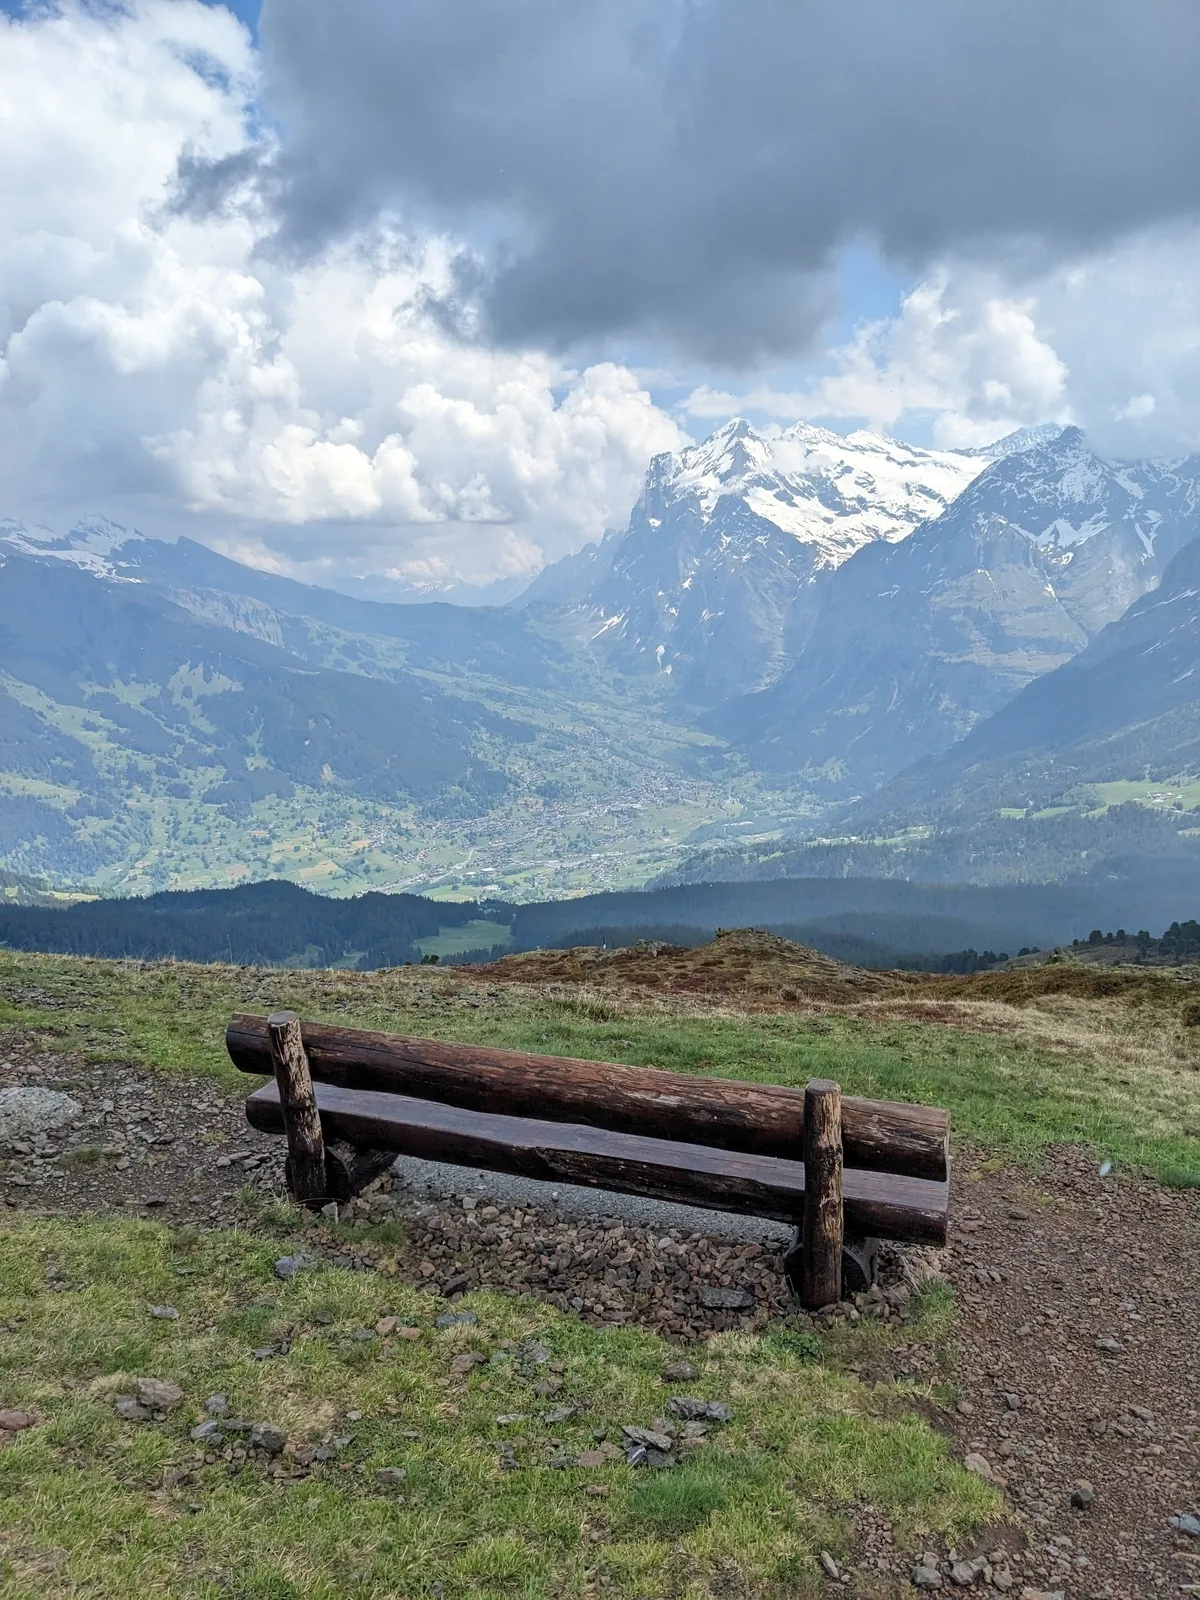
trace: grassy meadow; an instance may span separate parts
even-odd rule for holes
[[[626,995],[549,985],[527,986],[474,982],[460,972],[405,968],[377,973],[308,971],[95,960],[0,951],[0,1027],[19,1026],[96,1060],[130,1059],[166,1070],[209,1073],[240,1093],[248,1086],[226,1056],[222,1034],[232,1012],[290,1007],[308,1019],[796,1086],[817,1075],[836,1078],[847,1093],[945,1105],[956,1132],[1018,1159],[1031,1159],[1048,1143],[1083,1143],[1104,1157],[1172,1183],[1200,1183],[1200,1029],[1186,1019],[1193,988],[1160,971],[1123,975],[1047,968],[929,984],[847,1006],[748,1011],[686,997]]]
[[[321,1265],[281,1282],[271,1263],[304,1244],[305,1218],[280,1202],[246,1228],[180,1229],[123,1215],[76,1219],[0,1210],[0,1406],[28,1410],[39,1423],[0,1447],[0,1594],[7,1600],[136,1595],[222,1600],[530,1600],[628,1596],[646,1600],[813,1596],[828,1589],[821,1552],[841,1562],[854,1556],[857,1519],[890,1526],[898,1551],[960,1544],[1004,1514],[999,1494],[960,1465],[936,1417],[953,1406],[954,1299],[943,1285],[925,1290],[914,1320],[895,1331],[867,1321],[822,1332],[789,1317],[759,1333],[722,1334],[682,1352],[646,1330],[593,1327],[530,1297],[476,1293],[454,1304],[478,1320],[439,1329],[444,1300],[399,1278],[384,1249],[375,1271]],[[233,1095],[250,1087],[228,1062],[221,1037],[230,1012],[290,1006],[310,1018],[796,1085],[815,1075],[836,1076],[848,1092],[944,1103],[975,1154],[1034,1165],[1045,1146],[1065,1141],[1177,1184],[1200,1175],[1200,1075],[1184,985],[1160,973],[1127,985],[1108,974],[925,985],[848,1005],[749,1010],[687,998],[492,982],[425,967],[370,974],[112,962],[0,952],[0,1036],[103,1061],[208,1075]],[[660,1373],[684,1352],[701,1370],[685,1392],[728,1403],[734,1415],[669,1472],[631,1471],[622,1459],[572,1463],[663,1414],[670,1393]],[[293,1450],[325,1449],[306,1477],[192,1441],[211,1393],[228,1394],[231,1413],[283,1427]],[[157,1423],[122,1422],[112,1404],[140,1375],[170,1380],[185,1392],[181,1406]],[[935,1350],[934,1378],[870,1385],[858,1380],[898,1341]],[[537,1393],[546,1370],[556,1374],[552,1400]]]

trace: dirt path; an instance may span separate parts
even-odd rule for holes
[[[1172,1516],[1200,1514],[1200,1195],[1099,1173],[1093,1158],[1075,1149],[1052,1152],[1036,1172],[984,1161],[961,1146],[956,1153],[951,1239],[941,1267],[955,1290],[963,1317],[948,1353],[903,1340],[903,1311],[885,1301],[862,1309],[897,1326],[886,1369],[861,1371],[874,1384],[910,1379],[957,1386],[959,1405],[934,1416],[963,1457],[973,1452],[1003,1481],[1015,1511],[1011,1544],[1027,1543],[994,1567],[996,1589],[1011,1575],[1014,1595],[1065,1595],[1070,1600],[1133,1600],[1200,1592],[1200,1539],[1171,1528]],[[519,1204],[509,1192],[495,1208],[480,1196],[419,1197],[391,1180],[355,1208],[361,1219],[406,1218],[408,1234],[389,1267],[452,1296],[482,1285],[531,1291],[598,1323],[642,1323],[684,1340],[726,1328],[757,1327],[788,1311],[777,1245],[710,1231],[624,1223],[599,1196],[592,1218]],[[279,1188],[282,1148],[246,1127],[240,1100],[209,1080],[165,1076],[126,1066],[91,1067],[10,1036],[0,1044],[0,1087],[35,1084],[68,1092],[83,1108],[74,1126],[0,1152],[0,1206],[58,1212],[113,1210],[208,1226],[252,1222],[256,1209],[243,1186]],[[892,1550],[885,1525],[860,1516],[864,1555],[852,1593],[909,1593],[912,1553]],[[372,1267],[381,1249],[317,1229],[313,1246],[341,1265]]]

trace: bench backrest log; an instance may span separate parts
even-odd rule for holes
[[[617,1132],[796,1160],[804,1146],[805,1090],[411,1037],[305,1022],[301,1032],[313,1082],[412,1097],[481,1112],[577,1124]],[[942,1109],[843,1096],[840,1105],[845,1166],[943,1182],[949,1175],[949,1115]],[[231,1020],[225,1037],[232,1062],[246,1073],[273,1075],[267,1018],[240,1013]]]

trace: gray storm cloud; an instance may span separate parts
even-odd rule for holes
[[[913,269],[949,251],[1045,266],[1144,226],[1194,215],[1200,203],[1200,8],[1181,0],[655,0],[364,0],[335,8],[323,0],[265,0],[261,26],[267,104],[281,131],[278,196],[285,239],[314,247],[383,211],[460,231],[489,265],[480,291],[493,337],[565,345],[644,330],[701,357],[736,360],[802,345],[829,308],[829,264],[843,245],[868,239]]]

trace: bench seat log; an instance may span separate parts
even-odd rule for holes
[[[305,1022],[301,1030],[313,1080],[346,1089],[378,1091],[442,1103],[472,1111],[577,1124],[621,1133],[789,1159],[803,1150],[805,1090],[439,1041]],[[845,1167],[945,1182],[949,1174],[949,1116],[943,1109],[845,1096],[841,1102]],[[265,1018],[240,1013],[229,1023],[226,1038],[230,1058],[242,1071],[269,1076],[272,1070]]]
[[[354,1090],[319,1081],[315,1085],[319,1113],[326,1137],[370,1148],[549,1181],[595,1187],[696,1206],[800,1224],[804,1211],[804,1166],[802,1162],[567,1123],[473,1111],[456,1106],[370,1090]],[[947,1234],[948,1183],[846,1166],[843,1193],[846,1231],[852,1235],[943,1245]],[[249,1124],[266,1133],[285,1132],[276,1083],[271,1081],[249,1097],[246,1108]]]

